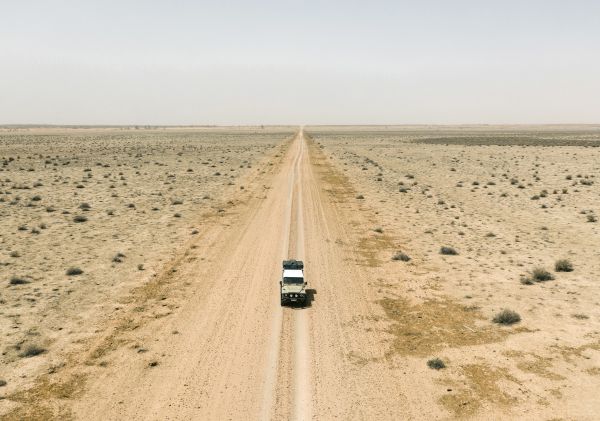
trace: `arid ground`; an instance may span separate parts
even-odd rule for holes
[[[214,128],[3,128],[0,137],[0,419],[163,420],[261,419],[376,420],[482,419],[595,420],[600,410],[600,126],[471,126],[317,127]],[[280,307],[278,292],[283,258],[304,259],[312,301],[304,308]]]

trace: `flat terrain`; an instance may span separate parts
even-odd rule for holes
[[[0,131],[0,349],[0,379],[8,383],[0,389],[0,395],[11,394],[30,386],[40,372],[59,370],[65,363],[65,354],[85,350],[89,341],[105,329],[108,319],[125,317],[132,290],[151,283],[173,259],[177,259],[182,247],[190,247],[197,237],[204,235],[207,221],[212,215],[226,214],[235,202],[246,200],[245,184],[271,170],[274,158],[295,131],[285,127],[264,129],[222,128],[149,130],[137,129],[88,129],[36,128]],[[162,317],[170,313],[177,304],[164,300],[154,317]],[[13,406],[9,400],[0,401],[0,409],[5,410]],[[67,275],[69,268],[81,268],[82,274]]]
[[[365,254],[364,263],[378,273],[372,283],[379,286],[379,301],[389,322],[386,363],[412,378],[399,386],[399,393],[415,403],[434,402],[452,418],[596,419],[600,409],[594,397],[600,389],[600,241],[597,217],[600,212],[600,126],[484,127],[318,127],[307,128],[336,168],[341,169],[369,213],[375,213],[376,226],[359,226],[364,236],[358,245]],[[491,321],[503,308],[518,312],[522,321],[506,328]],[[431,357],[440,357],[448,368],[417,373]],[[555,272],[555,262],[566,258],[574,269],[569,272]],[[538,268],[548,270],[555,280],[537,280],[531,273]],[[390,256],[403,251],[411,260],[389,262]],[[458,255],[441,255],[441,247],[453,248]]]
[[[30,129],[0,131],[0,264],[0,333],[2,341],[0,418],[5,419],[500,419],[593,420],[600,409],[596,396],[600,387],[600,241],[597,218],[600,213],[600,126],[492,127],[309,127],[299,131],[293,128]],[[306,308],[281,308],[277,292],[282,258],[304,259],[312,300]],[[507,308],[521,317],[512,324],[494,323],[496,315]]]

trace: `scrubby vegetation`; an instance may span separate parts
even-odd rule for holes
[[[399,261],[407,262],[411,260],[411,259],[406,253],[402,252],[397,252],[392,258],[392,260]]]
[[[30,344],[25,347],[18,355],[22,358],[28,358],[39,355],[47,351],[46,350],[46,349],[40,346],[34,344]]]
[[[88,218],[86,216],[82,215],[76,215],[73,219],[74,222],[78,223],[82,223],[88,221]]]
[[[438,370],[442,369],[446,367],[445,363],[439,358],[434,358],[427,361],[427,366],[432,369]]]
[[[27,284],[30,282],[26,279],[21,277],[16,277],[14,276],[10,278],[9,283],[11,285],[22,285]]]
[[[77,267],[71,267],[67,269],[66,274],[66,275],[71,276],[76,276],[84,273],[84,272],[81,268]]]
[[[521,318],[519,314],[514,311],[506,309],[500,312],[494,316],[492,320],[494,323],[506,325],[511,325],[520,322]]]
[[[452,247],[444,246],[443,245],[440,249],[440,254],[445,255],[458,255],[458,254],[457,250]]]
[[[534,281],[538,282],[542,282],[552,280],[554,279],[554,277],[550,272],[543,268],[534,268],[531,273],[531,276]]]
[[[573,264],[567,259],[560,259],[555,262],[555,271],[558,272],[570,272],[574,270]]]

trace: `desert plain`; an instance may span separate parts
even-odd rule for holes
[[[3,127],[0,136],[0,419],[366,419],[482,419],[594,420],[600,412],[600,142],[600,126],[538,126],[107,127]],[[311,300],[304,308],[279,306],[280,261],[287,257],[304,259]]]

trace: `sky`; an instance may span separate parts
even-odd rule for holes
[[[0,0],[0,124],[141,124],[164,125],[209,124],[461,124],[600,123],[600,1],[509,0],[335,1],[223,1]]]

